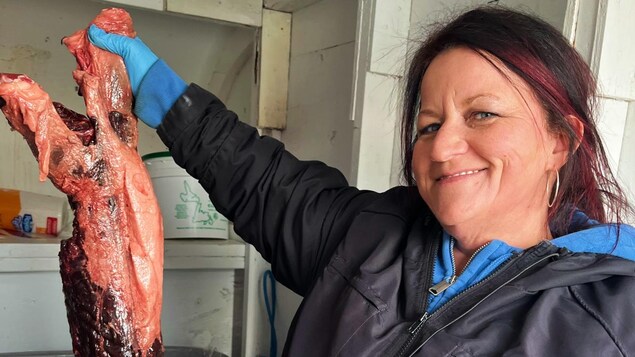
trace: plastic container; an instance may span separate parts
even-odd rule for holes
[[[156,196],[162,212],[164,228],[164,235],[165,239],[196,238],[228,239],[229,227],[228,220],[216,211],[207,193],[197,181],[175,163],[169,152],[159,152],[144,155],[142,159],[150,175]]]
[[[57,236],[68,222],[68,213],[69,209],[67,200],[63,198],[24,191],[5,189],[0,189],[0,228],[27,234],[36,233]]]

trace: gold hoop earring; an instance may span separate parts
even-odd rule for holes
[[[554,204],[557,198],[559,189],[560,181],[559,176],[559,172],[560,171],[556,170],[556,180],[554,193],[548,202],[548,207],[551,208]],[[549,189],[549,183],[547,183],[547,192],[549,192],[548,187]]]

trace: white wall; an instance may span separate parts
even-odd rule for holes
[[[411,0],[378,0],[360,2],[356,35],[356,46],[352,109],[351,118],[355,123],[352,176],[354,185],[359,188],[382,192],[397,184],[395,179],[399,170],[395,163],[401,161],[397,154],[399,130],[398,126],[401,79],[405,72],[408,43],[409,23],[411,7]]]
[[[465,10],[470,7],[487,4],[490,0],[455,0],[451,1],[433,0],[412,0],[411,13],[411,34],[418,34],[429,24],[437,22],[448,18]],[[564,20],[567,4],[567,0],[499,0],[498,3],[505,6],[525,11],[539,15],[544,20],[557,28],[561,28]]]
[[[596,12],[597,20],[590,59],[591,67],[598,78],[600,96],[599,121],[598,125],[614,173],[625,188],[626,193],[630,194],[631,204],[635,204],[635,159],[633,155],[635,151],[635,79],[635,46],[630,39],[635,31],[635,23],[630,18],[635,11],[635,2],[627,0],[608,0],[600,2]],[[635,215],[627,218],[628,223],[635,224]]]
[[[635,153],[635,103],[631,102],[630,101],[627,116],[627,121],[625,125],[621,151],[623,155],[620,160],[618,172],[619,178],[624,185],[628,195],[629,195],[631,204],[635,205],[635,160],[633,157],[633,153]],[[627,220],[631,225],[635,225],[635,213]]]
[[[351,99],[355,31],[357,11],[357,0],[323,0],[293,13],[291,46],[289,96],[287,127],[282,134],[282,139],[288,150],[301,159],[318,159],[340,170],[348,177],[351,165],[351,158],[353,123],[348,119]]]

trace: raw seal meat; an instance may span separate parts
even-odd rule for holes
[[[75,213],[73,237],[62,242],[59,256],[63,287],[74,352],[78,356],[163,356],[160,320],[162,296],[163,248],[162,220],[149,176],[137,152],[137,119],[132,113],[132,95],[125,67],[120,57],[93,46],[88,40],[86,30],[80,30],[62,41],[77,59],[78,66],[73,75],[85,100],[87,115],[78,114],[51,100],[41,87],[25,75],[0,74],[0,95],[7,103],[2,109],[11,126],[23,135],[38,160],[41,181],[48,177],[58,189],[67,194]],[[134,37],[135,33],[128,13],[120,9],[106,9],[92,21],[108,32]]]

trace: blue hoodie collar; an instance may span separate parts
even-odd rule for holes
[[[432,312],[462,291],[486,277],[515,253],[522,250],[511,246],[500,240],[494,240],[476,253],[463,273],[457,276],[459,272],[455,271],[453,254],[454,238],[444,231],[440,249],[435,260],[432,282],[434,286],[443,280],[450,283],[448,288],[438,295],[429,295],[428,312]],[[590,227],[585,229],[562,236],[551,241],[556,246],[567,249],[575,253],[586,253],[609,254],[633,261],[635,261],[635,228],[625,224],[600,224],[596,221],[589,219],[582,211],[577,211],[571,220],[570,231],[582,227]]]
[[[571,226],[591,226],[588,228],[562,236],[552,240],[551,243],[559,247],[564,248],[576,253],[585,253],[608,254],[630,260],[635,262],[635,228],[626,224],[599,224],[597,221],[589,219],[584,213],[578,210],[573,216]]]

